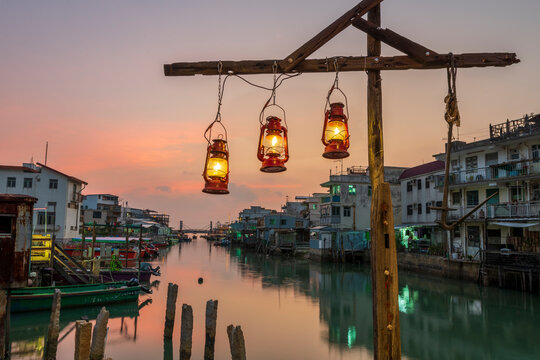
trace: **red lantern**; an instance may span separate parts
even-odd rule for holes
[[[325,112],[325,121],[322,136],[322,143],[326,146],[323,155],[323,157],[330,159],[341,159],[349,156],[347,150],[349,147],[349,140],[348,121],[347,117],[344,113],[344,104],[337,102],[330,105],[330,109]]]
[[[203,177],[205,181],[205,186],[203,192],[211,194],[229,194],[228,188],[229,176],[229,153],[227,143],[224,139],[213,139],[212,144],[208,144],[206,161],[203,173]]]
[[[287,128],[281,124],[281,119],[274,116],[269,116],[264,124],[261,125],[258,152],[257,157],[262,163],[261,171],[272,173],[285,171],[287,169],[284,165],[289,159],[288,149]]]

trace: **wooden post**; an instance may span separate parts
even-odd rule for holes
[[[4,290],[0,290],[0,358],[2,358],[6,355],[6,347],[7,349],[6,343],[7,343],[6,339],[6,335],[9,330],[6,325],[7,315],[7,295]]]
[[[58,343],[59,331],[59,322],[61,303],[61,293],[59,289],[55,289],[53,297],[51,312],[50,317],[50,322],[48,328],[47,338],[46,341],[44,359],[47,360],[56,360],[56,356]]]
[[[143,227],[141,223],[140,228],[140,233],[138,245],[138,281],[140,282],[141,263],[141,255],[142,249],[141,251],[142,245]]]
[[[86,244],[85,237],[85,230],[84,221],[83,223],[82,229],[81,242],[81,251],[80,258],[83,259],[84,259],[84,252]]]
[[[368,122],[368,147],[369,169],[373,193],[371,207],[371,255],[373,299],[373,326],[374,360],[401,359],[401,354],[398,297],[398,277],[397,260],[390,186],[384,182],[384,159],[382,113],[382,88],[380,70],[368,70],[367,104]],[[379,57],[381,53],[381,42],[368,35],[367,40],[367,56]],[[368,12],[368,21],[379,27],[381,23],[380,4]]]
[[[240,326],[235,326],[231,324],[227,328],[227,333],[228,335],[232,360],[246,360],[246,356],[245,343],[243,334],[242,330]]]
[[[530,268],[528,272],[529,274],[529,292],[533,293],[533,286],[532,271]]]
[[[163,358],[163,360],[173,360],[173,346],[172,339],[170,338],[164,338]]]
[[[217,316],[218,300],[208,300],[206,307],[206,320],[205,324],[206,330],[204,356],[204,360],[214,360],[214,354],[215,338],[216,330]]]
[[[128,225],[126,222],[126,234],[125,251],[125,268],[128,268],[128,259],[129,241],[129,232]]]
[[[54,255],[56,235],[54,234],[53,234],[51,239],[50,252],[49,266],[52,270],[53,269],[54,261]]]
[[[92,241],[91,254],[89,254],[89,258],[93,259],[94,257],[95,252],[96,234],[96,224],[95,220],[93,224],[92,235]]]
[[[103,307],[97,317],[92,336],[90,351],[90,360],[102,360],[104,357],[106,338],[108,328],[107,328],[109,316],[109,311],[107,311],[105,307]]]
[[[90,350],[92,330],[92,323],[85,320],[77,320],[75,326],[76,330],[75,337],[75,347],[74,360],[88,360],[90,356]]]
[[[167,300],[166,311],[165,325],[164,334],[164,338],[172,338],[173,333],[175,316],[177,296],[178,292],[178,284],[169,283],[168,286]]]
[[[180,349],[180,360],[190,360],[191,356],[192,344],[193,320],[193,314],[192,307],[184,303],[182,307],[181,324]]]

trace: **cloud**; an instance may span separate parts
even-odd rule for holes
[[[171,190],[170,186],[163,185],[161,186],[156,186],[155,189],[159,191],[164,192],[170,193],[171,191]]]

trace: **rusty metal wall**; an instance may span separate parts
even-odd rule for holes
[[[32,233],[32,226],[33,206],[36,200],[35,198],[21,195],[8,195],[0,194],[0,215],[5,223],[8,218],[11,224],[11,234],[6,233],[0,234],[0,288],[18,288],[27,286],[30,262],[30,256]]]

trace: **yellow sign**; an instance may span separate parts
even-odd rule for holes
[[[31,258],[31,262],[46,262],[50,261],[51,255],[51,241],[52,243],[51,235],[33,235],[32,237]]]

